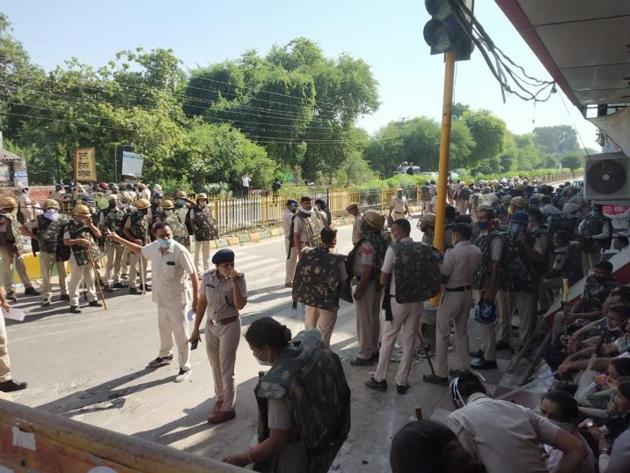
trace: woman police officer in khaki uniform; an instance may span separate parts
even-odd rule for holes
[[[206,334],[206,350],[212,369],[216,398],[213,413],[207,420],[213,424],[223,423],[235,418],[235,408],[236,392],[234,382],[234,369],[238,345],[240,341],[241,331],[239,312],[247,303],[245,276],[234,269],[234,253],[228,249],[221,249],[213,255],[212,262],[216,267],[203,275],[199,301],[196,311],[195,325],[189,341],[193,344],[200,341],[200,324],[207,313]]]

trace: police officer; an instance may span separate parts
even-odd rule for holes
[[[291,239],[292,229],[295,215],[296,215],[298,203],[292,199],[287,200],[286,208],[283,215],[283,228],[285,239],[286,262],[285,267],[285,287],[292,287],[293,280],[295,273],[295,269],[297,260],[297,256],[294,243]]]
[[[213,413],[207,420],[213,425],[232,420],[235,416],[236,391],[234,383],[234,370],[236,355],[241,333],[241,326],[239,312],[246,305],[247,297],[245,276],[234,269],[234,253],[229,249],[221,249],[214,254],[212,259],[215,269],[209,271],[202,278],[202,289],[196,311],[195,326],[190,338],[192,343],[200,341],[200,325],[205,315],[207,315],[206,332],[206,350],[212,369],[216,398]]]
[[[393,197],[390,206],[389,217],[394,221],[401,218],[407,218],[410,214],[407,204],[407,200],[403,192],[403,188],[398,188],[396,196]]]
[[[467,370],[469,362],[469,351],[467,333],[467,320],[473,301],[471,288],[474,274],[481,264],[482,252],[470,242],[472,231],[470,224],[458,223],[452,227],[452,248],[446,251],[441,269],[442,276],[445,281],[444,290],[436,316],[436,374],[424,375],[423,380],[432,384],[448,385],[448,366],[447,357],[448,341],[451,323],[455,326],[457,370],[462,372]]]
[[[478,219],[479,233],[472,243],[482,252],[481,264],[473,277],[473,295],[476,302],[482,299],[488,304],[495,304],[498,291],[503,279],[501,275],[504,241],[501,235],[494,231],[494,212],[488,207],[482,207],[477,211]],[[476,359],[469,365],[475,369],[497,369],[496,354],[496,329],[495,324],[481,324],[480,328],[481,336],[481,350],[473,355]]]
[[[40,253],[39,252],[40,266],[44,288],[44,299],[42,305],[45,307],[50,306],[52,297],[52,288],[51,279],[53,267],[56,265],[59,278],[61,296],[60,300],[69,300],[66,282],[65,260],[68,258],[64,254],[63,248],[65,248],[62,241],[64,227],[69,220],[63,215],[59,214],[60,205],[55,199],[47,199],[44,204],[43,208],[44,210],[43,214],[37,215],[35,220],[26,226],[32,238],[36,239],[39,245]]]
[[[196,205],[191,208],[189,214],[189,220],[191,225],[191,229],[195,237],[195,247],[194,260],[196,268],[200,272],[209,270],[210,241],[217,238],[217,231],[208,202],[208,196],[204,193],[199,193],[196,197]],[[204,259],[200,265],[200,258]]]
[[[427,212],[423,214],[418,222],[417,226],[423,234],[421,241],[423,243],[430,246],[433,246],[434,234],[436,217],[434,213]]]
[[[158,323],[160,334],[160,349],[157,357],[147,365],[152,368],[168,365],[173,358],[172,351],[174,339],[178,351],[179,371],[175,378],[174,382],[183,382],[191,376],[190,361],[190,348],[188,344],[186,313],[190,300],[187,279],[192,281],[192,307],[196,307],[198,302],[199,282],[190,253],[185,247],[174,240],[172,229],[164,222],[160,222],[152,227],[157,240],[145,246],[125,240],[114,233],[108,233],[108,238],[124,246],[134,254],[142,254],[144,258],[150,259],[154,286],[151,299],[157,304],[158,312]]]
[[[292,236],[298,261],[301,256],[303,248],[308,247],[317,247],[320,243],[320,234],[321,230],[325,225],[324,219],[319,211],[313,209],[311,197],[303,196],[300,200],[300,206],[293,221]]]
[[[363,217],[359,209],[358,204],[353,202],[346,207],[346,211],[353,217],[352,240],[353,246],[357,244],[362,237],[360,229],[361,223],[363,221]]]
[[[376,372],[366,383],[367,388],[385,391],[387,387],[386,378],[394,345],[402,330],[403,353],[395,380],[398,394],[405,394],[409,388],[408,379],[412,365],[416,340],[422,312],[422,302],[398,303],[396,299],[397,284],[394,273],[396,246],[390,246],[386,252],[380,274],[380,284],[384,287],[389,284],[389,290],[384,297],[389,297],[391,304],[391,321],[385,322],[383,335]],[[408,219],[398,219],[393,224],[391,230],[393,238],[401,243],[414,242],[410,237],[411,227]]]
[[[349,362],[354,366],[371,366],[378,360],[378,347],[380,332],[380,308],[381,290],[378,282],[379,272],[386,250],[387,242],[383,235],[384,217],[375,210],[369,210],[364,213],[361,229],[364,238],[352,249],[352,261],[353,275],[359,280],[354,293],[358,344],[359,342],[359,352],[357,358]]]
[[[40,295],[34,288],[27,274],[25,265],[22,256],[24,250],[22,236],[19,230],[21,226],[18,221],[15,212],[17,208],[17,201],[12,197],[0,198],[0,253],[2,268],[2,276],[7,300],[16,301],[15,293],[12,289],[11,270],[13,263],[19,276],[25,287],[25,295]]]
[[[82,280],[86,287],[89,306],[96,307],[102,306],[97,299],[94,280],[93,267],[95,243],[101,236],[101,232],[92,222],[90,209],[84,204],[77,204],[73,210],[74,217],[66,226],[64,236],[64,245],[70,247],[72,251],[69,262],[71,274],[69,283],[70,313],[81,313],[79,306],[79,287]]]
[[[106,262],[105,273],[105,285],[106,290],[111,291],[115,288],[123,288],[121,281],[121,269],[123,256],[125,251],[124,247],[109,239],[105,241]],[[108,231],[120,235],[122,225],[127,213],[118,206],[118,197],[115,193],[108,196],[108,208],[101,212],[99,222],[99,227],[103,232]]]
[[[27,383],[17,381],[12,378],[10,359],[8,351],[8,343],[4,316],[0,315],[0,391],[5,392],[13,392],[25,389],[27,387]],[[5,297],[4,291],[0,287],[0,307],[5,310],[10,310],[10,306]]]
[[[190,237],[185,222],[185,213],[182,221],[179,213],[176,213],[173,201],[169,200],[164,200],[162,203],[162,208],[164,215],[164,222],[169,225],[173,233],[173,239],[190,251]]]
[[[128,216],[124,225],[123,234],[128,240],[140,246],[147,244],[149,240],[149,234],[148,211],[150,204],[147,199],[141,198],[136,200],[134,204],[135,210]],[[140,254],[132,253],[130,257],[129,282],[129,290],[131,294],[139,294],[141,290],[150,291],[151,287],[147,283],[146,279],[147,269],[147,260]],[[138,288],[138,280],[140,280],[140,291]]]

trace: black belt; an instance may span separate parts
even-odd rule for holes
[[[453,288],[443,288],[448,292],[461,292],[466,291],[471,289],[471,285],[466,285],[468,286],[461,286]]]

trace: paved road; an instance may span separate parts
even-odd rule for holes
[[[14,377],[29,381],[29,389],[14,395],[16,401],[95,425],[219,459],[226,454],[239,451],[255,442],[257,415],[253,390],[260,367],[253,357],[245,341],[239,347],[236,367],[238,390],[237,419],[221,426],[211,427],[205,422],[212,408],[213,388],[209,364],[202,344],[192,355],[193,374],[189,380],[178,385],[172,382],[178,368],[174,365],[153,370],[145,369],[147,362],[156,356],[159,342],[156,311],[149,295],[135,297],[121,290],[108,299],[108,311],[86,307],[82,315],[69,315],[64,304],[56,303],[47,311],[41,311],[38,298],[24,298],[18,305],[30,311],[24,323],[9,323],[8,332]],[[412,388],[406,396],[399,396],[392,388],[385,394],[368,390],[363,385],[372,368],[352,368],[348,363],[356,354],[355,322],[352,307],[344,302],[332,341],[333,348],[342,358],[352,390],[353,424],[351,434],[336,461],[337,471],[373,473],[387,471],[388,452],[392,437],[414,412],[415,407],[422,407],[426,418],[434,412],[438,417],[451,407],[446,388],[421,384],[421,375],[428,372],[426,361],[420,361],[413,370],[410,381]],[[302,328],[302,312],[291,309],[290,291],[284,288],[284,241],[280,238],[236,247],[236,268],[246,274],[249,296],[248,303],[242,314],[243,333],[252,321],[262,316],[275,316],[295,333]],[[346,252],[350,249],[350,227],[339,228],[339,251]],[[396,367],[394,363],[390,369],[390,380]]]

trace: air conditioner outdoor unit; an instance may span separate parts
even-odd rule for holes
[[[601,154],[587,156],[585,161],[584,194],[585,199],[599,202],[616,201],[630,201],[630,158],[622,153],[603,153]]]

